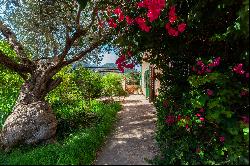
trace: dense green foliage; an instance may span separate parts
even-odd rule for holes
[[[0,110],[0,128],[1,128],[5,120],[11,111],[14,105],[19,92],[19,88],[23,82],[22,78],[19,75],[12,71],[7,70],[7,69],[0,65]],[[0,49],[10,57],[14,59],[15,59],[15,55],[14,53],[4,42],[0,41]]]
[[[76,76],[75,79],[75,81],[81,92],[84,98],[84,99],[88,101],[88,100],[96,98],[101,96],[102,87],[101,80],[101,76],[99,73],[91,71],[92,70],[87,70],[81,67],[79,68],[77,68],[74,72]]]
[[[106,104],[95,100],[88,101],[86,106],[86,97],[85,88],[89,88],[88,97],[93,99],[100,96],[102,93],[101,84],[102,84],[100,75],[92,71],[81,68],[74,70],[69,66],[62,69],[56,76],[62,77],[63,81],[59,86],[49,93],[46,99],[51,105],[58,121],[56,142],[48,145],[39,145],[35,147],[19,147],[7,153],[0,150],[0,165],[11,164],[11,165],[22,164],[54,164],[81,164],[83,165],[92,163],[95,158],[96,152],[102,144],[106,136],[111,129],[112,125],[116,119],[116,114],[121,108],[121,104],[114,102]],[[23,81],[19,75],[0,66],[0,125],[1,129],[6,117],[11,113]],[[15,58],[15,54],[11,50],[5,43],[0,43],[1,50],[4,50],[11,58]],[[98,89],[90,89],[96,85]],[[89,81],[93,78],[93,82]],[[84,80],[84,82],[80,82],[80,80]],[[121,76],[116,76],[117,78]]]
[[[142,0],[131,0],[131,5],[122,5],[121,9],[124,15],[134,18],[141,17],[145,19],[138,23],[129,26],[124,21],[117,25],[115,29],[118,34],[124,33],[114,43],[121,48],[120,65],[126,61],[141,60],[144,54],[144,60],[156,65],[162,72],[158,75],[161,83],[160,93],[155,102],[158,114],[157,131],[157,139],[161,152],[159,156],[155,161],[156,164],[249,164],[249,144],[248,140],[249,124],[249,24],[249,1],[245,0],[235,0],[231,1],[227,0],[218,1],[214,0],[180,0],[166,1],[166,7],[161,10],[160,14],[155,20],[151,21],[149,17],[154,11],[149,12],[149,7],[138,7],[137,2],[142,2]],[[180,23],[186,23],[186,27],[182,33],[174,34],[170,35],[169,26],[176,28]],[[169,23],[172,15],[176,16],[176,20]],[[110,7],[114,9],[120,5]],[[176,12],[171,10],[175,6]],[[120,19],[114,15],[114,19]],[[154,1],[143,1],[148,3]]]
[[[123,76],[119,74],[115,73],[109,73],[105,75],[102,78],[102,84],[103,90],[102,92],[104,96],[112,96],[110,97],[117,96],[122,96],[126,95],[126,92],[123,90],[122,85]]]
[[[180,15],[188,12],[192,13],[188,20],[188,28],[186,34],[175,39],[169,39],[166,43],[167,48],[164,49],[169,57],[168,61],[172,63],[172,67],[161,62],[160,58],[151,62],[157,64],[164,72],[160,79],[161,83],[161,91],[156,103],[158,114],[158,124],[157,139],[162,152],[160,160],[156,160],[158,164],[249,164],[249,110],[249,78],[245,75],[236,74],[233,69],[237,64],[242,63],[244,67],[245,73],[249,72],[249,35],[244,28],[247,22],[241,22],[243,18],[238,15],[247,13],[238,12],[248,7],[248,2],[232,1],[200,1],[197,5],[189,4],[190,8],[184,8],[185,5],[179,6],[184,3],[178,3]],[[212,68],[212,72],[206,72],[200,75],[197,71],[192,71],[192,66],[198,67],[198,60],[202,60],[206,66],[218,57],[222,57],[219,66]],[[245,95],[241,95],[241,91],[245,91]]]
[[[86,107],[86,103],[84,102],[82,94],[79,88],[74,81],[74,73],[70,72],[69,68],[66,68],[57,74],[63,77],[63,81],[62,84],[49,94],[47,98],[51,105],[56,115],[58,121],[57,136],[57,141],[55,144],[45,145],[40,145],[36,147],[21,147],[18,149],[14,149],[11,153],[0,152],[0,164],[9,164],[13,165],[20,164],[59,164],[57,165],[66,164],[90,164],[94,161],[97,149],[98,150],[103,142],[105,137],[111,129],[112,125],[116,118],[116,114],[121,108],[119,103],[104,104],[98,101],[92,100],[90,106]],[[1,89],[0,99],[1,103],[0,108],[0,116],[1,127],[4,121],[11,112],[17,96],[20,87],[22,83],[21,78],[7,70],[1,70],[1,74],[0,76],[1,80],[6,80],[10,79],[9,82],[1,82]]]

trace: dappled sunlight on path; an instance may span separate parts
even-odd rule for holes
[[[115,130],[107,140],[106,144],[98,155],[96,160],[95,165],[149,165],[144,159],[152,159],[157,152],[156,143],[154,139],[155,131],[156,113],[155,109],[152,104],[147,101],[144,96],[140,95],[132,95],[125,98],[126,99],[122,102],[123,108],[118,114],[118,121],[115,126]]]

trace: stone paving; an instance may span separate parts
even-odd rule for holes
[[[118,120],[116,124],[113,132],[107,139],[107,141],[100,152],[98,152],[96,162],[95,160],[94,165],[151,165],[145,160],[152,159],[158,150],[156,144],[156,142],[154,138],[156,129],[156,111],[153,105],[148,102],[143,95],[130,95],[122,101],[123,108],[118,114]]]

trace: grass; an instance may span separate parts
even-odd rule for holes
[[[92,164],[96,156],[96,153],[103,143],[107,135],[110,131],[114,122],[115,122],[117,112],[121,109],[121,105],[118,103],[107,104],[99,103],[95,103],[91,111],[92,112],[96,113],[98,117],[101,117],[95,125],[90,125],[93,127],[86,128],[82,128],[71,134],[64,139],[54,144],[42,145],[35,147],[24,147],[15,149],[8,154],[0,150],[0,165],[63,165],[88,165]]]

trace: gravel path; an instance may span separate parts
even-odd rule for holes
[[[125,99],[122,103],[123,107],[122,111],[118,112],[118,121],[115,126],[115,130],[107,140],[106,144],[104,146],[97,156],[97,160],[95,161],[94,165],[148,165],[150,164],[144,160],[147,159],[152,159],[157,152],[156,143],[154,139],[155,133],[156,112],[154,106],[147,101],[143,95],[130,95],[130,96],[125,98]]]

